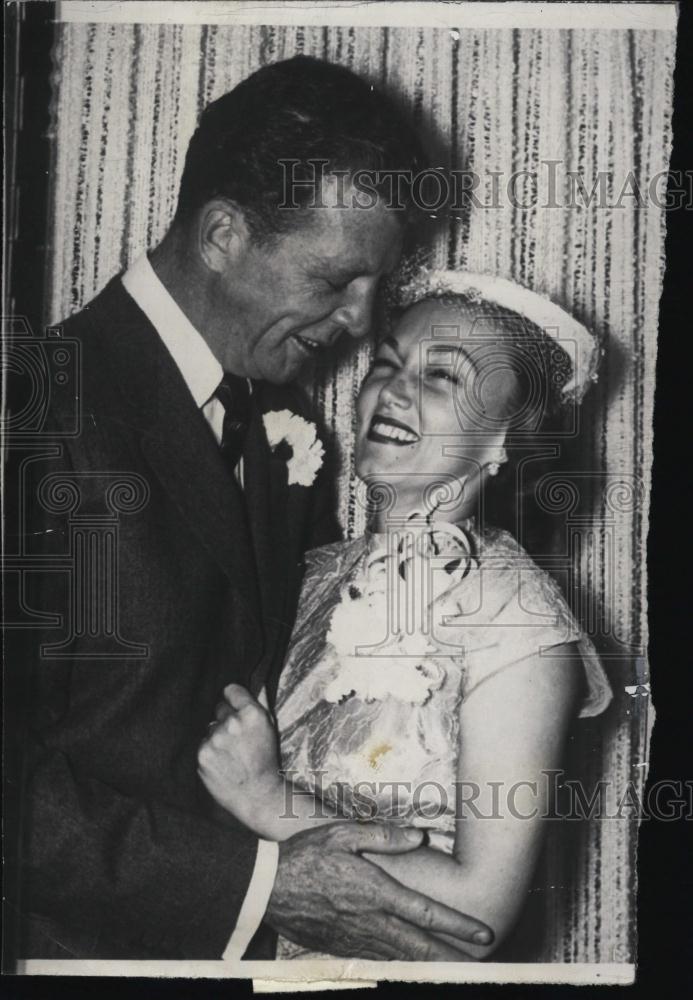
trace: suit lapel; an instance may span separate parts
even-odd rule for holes
[[[194,401],[177,366],[155,330],[116,277],[90,305],[96,329],[102,331],[98,349],[120,389],[116,419],[138,430],[143,456],[185,522],[208,554],[219,566],[241,597],[255,627],[258,649],[264,648],[250,682],[256,694],[271,672],[276,675],[293,622],[295,601],[300,580],[304,533],[311,495],[311,489],[288,485],[287,463],[283,456],[269,450],[262,415],[271,410],[301,411],[291,391],[261,383],[255,384],[253,412],[244,454],[244,490],[240,489],[223,458],[209,426]]]
[[[276,642],[286,592],[287,542],[286,498],[289,491],[287,481],[286,463],[270,450],[263,425],[262,390],[255,386],[254,393],[256,397],[244,455],[244,488],[258,575],[264,627],[267,641],[266,654],[259,672],[265,674]]]
[[[269,386],[257,386],[254,391],[255,403],[245,456],[245,489],[259,578],[267,645],[266,655],[257,671],[263,676],[254,678],[254,686],[259,690],[273,666],[277,651],[282,652],[292,626],[290,591],[297,583],[300,573],[301,544],[306,514],[306,504],[311,490],[297,486],[289,487],[286,457],[270,450],[262,420],[264,414],[270,410],[287,408],[283,400],[272,407],[273,391]]]
[[[212,558],[244,597],[250,611],[259,620],[259,596],[252,543],[241,490],[223,459],[204,418],[191,401],[191,409],[182,406],[143,436],[142,445],[146,459],[183,518]]]
[[[196,405],[178,368],[155,330],[124,289],[118,279],[114,279],[94,303],[94,310],[103,308],[103,322],[100,326],[109,342],[104,344],[114,377],[121,387],[125,419],[140,430],[143,455],[169,497],[201,544],[240,593],[249,612],[260,628],[260,601],[253,549],[242,493],[226,464],[205,418]],[[116,351],[107,334],[114,329],[117,334]]]

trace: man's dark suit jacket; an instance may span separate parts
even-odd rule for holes
[[[84,309],[63,324],[63,336],[81,343],[80,434],[64,441],[53,458],[27,463],[22,480],[28,502],[27,551],[38,556],[65,554],[70,543],[68,514],[60,513],[62,480],[74,483],[79,499],[72,520],[110,512],[103,491],[120,476],[131,483],[120,495],[117,550],[117,628],[121,641],[135,644],[132,655],[113,659],[79,622],[67,653],[39,652],[41,644],[58,644],[67,631],[74,572],[36,572],[25,596],[34,612],[58,613],[58,627],[26,630],[8,652],[12,720],[24,722],[18,756],[21,773],[12,777],[12,799],[18,807],[7,848],[9,866],[17,865],[19,880],[10,903],[21,928],[20,957],[218,959],[231,934],[253,870],[258,838],[217,809],[198,778],[196,754],[226,683],[239,682],[257,694],[264,683],[272,699],[295,612],[304,550],[336,538],[328,478],[324,469],[313,488],[287,484],[286,456],[269,451],[261,413],[285,408],[301,413],[298,391],[258,383],[253,388],[254,411],[244,453],[244,498],[205,420],[159,336],[116,278]],[[55,404],[46,426],[58,431],[70,415]],[[84,566],[82,598],[100,600]],[[129,489],[137,495],[126,513]],[[36,499],[41,479],[44,502]]]

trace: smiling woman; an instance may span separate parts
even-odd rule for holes
[[[455,306],[434,299],[408,309],[391,335],[380,344],[360,393],[357,408],[359,423],[356,444],[356,474],[365,481],[391,482],[396,499],[387,516],[424,509],[424,498],[437,476],[442,483],[453,479],[460,484],[459,505],[453,512],[446,506],[446,519],[465,519],[476,513],[478,492],[487,473],[483,471],[501,450],[507,430],[512,400],[519,383],[512,369],[512,355],[503,344],[503,331],[497,326],[481,341],[475,311],[462,300]],[[473,409],[467,404],[477,396]]]
[[[355,466],[357,475],[367,483],[389,484],[393,504],[375,516],[379,524],[384,513],[390,518],[425,509],[425,498],[437,476],[442,484],[457,482],[457,507],[444,506],[445,519],[464,520],[478,513],[480,493],[486,480],[507,460],[506,437],[538,432],[545,416],[553,410],[561,383],[561,367],[568,369],[571,361],[559,345],[524,317],[489,302],[451,293],[431,296],[404,312],[390,335],[380,342],[356,404],[359,422],[356,441]],[[439,517],[441,512],[428,510],[429,517]]]
[[[234,728],[216,738],[226,755],[223,805],[266,839],[283,840],[323,823],[356,818],[427,827],[427,845],[400,857],[368,857],[400,882],[459,912],[469,907],[493,930],[493,940],[480,938],[465,949],[469,958],[486,958],[502,944],[512,929],[532,877],[553,799],[540,778],[561,765],[567,733],[575,715],[595,716],[610,704],[611,690],[590,640],[582,634],[556,584],[509,535],[485,524],[480,516],[480,491],[505,459],[505,434],[530,407],[550,409],[561,394],[552,369],[537,370],[534,381],[518,376],[515,369],[535,364],[529,318],[500,307],[494,300],[452,294],[430,297],[408,308],[379,347],[357,400],[356,472],[381,502],[364,537],[311,551],[286,664],[279,680],[276,711],[283,779],[269,720],[261,733],[234,716]],[[280,938],[279,958],[328,957]],[[584,372],[563,365],[565,380],[582,397]],[[510,289],[518,303],[541,304],[540,298],[517,286]],[[566,357],[556,341],[537,329],[542,349]],[[475,810],[467,812],[457,784],[472,787]],[[521,390],[542,384],[541,399],[521,399]],[[491,807],[499,787],[510,797],[495,813]],[[344,944],[340,954],[367,957]],[[519,786],[535,791],[515,799]],[[450,274],[450,289],[464,277]]]

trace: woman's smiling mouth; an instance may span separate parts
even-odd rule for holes
[[[415,444],[420,440],[420,436],[405,424],[388,417],[377,415],[372,418],[367,435],[368,440],[380,443],[400,445],[401,446]]]

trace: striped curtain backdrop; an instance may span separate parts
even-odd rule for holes
[[[614,808],[628,788],[641,791],[652,710],[647,696],[645,547],[658,304],[663,267],[664,212],[648,196],[648,183],[668,165],[674,37],[670,31],[510,30],[94,24],[59,24],[55,52],[51,249],[47,322],[56,322],[84,304],[120,269],[162,237],[173,214],[186,147],[202,107],[263,65],[302,52],[335,61],[402,95],[427,133],[436,133],[445,152],[440,166],[477,172],[481,180],[469,210],[446,212],[433,246],[437,265],[498,273],[552,296],[604,337],[605,355],[601,377],[583,410],[579,450],[572,444],[571,460],[580,472],[547,483],[544,510],[553,526],[546,555],[598,645],[614,686],[615,700],[605,717],[577,725],[570,746],[570,769],[592,787],[607,779],[606,801]],[[632,807],[619,816],[552,825],[528,924],[542,931],[525,954],[544,961],[633,962],[637,824]],[[338,508],[345,532],[352,536],[364,527],[350,475],[354,395],[369,362],[366,344],[323,376],[312,391],[328,425],[339,430],[342,463]],[[584,180],[573,207],[565,207],[567,172]],[[520,171],[514,202],[505,195],[508,178]],[[601,171],[604,188],[588,198]]]

